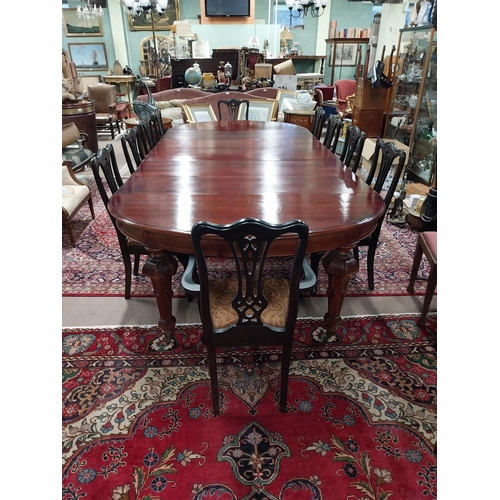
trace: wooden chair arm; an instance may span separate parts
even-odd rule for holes
[[[81,146],[84,147],[85,147],[85,143],[89,140],[89,138],[88,134],[84,132],[80,132]]]
[[[62,164],[62,185],[80,185],[84,186],[87,184],[82,183],[76,176],[73,171],[71,167],[71,162],[65,160]]]

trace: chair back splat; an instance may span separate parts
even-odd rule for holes
[[[138,126],[126,130],[124,134],[120,138],[126,162],[131,174],[133,174],[144,158],[143,153],[143,148],[140,142],[140,132]]]
[[[221,346],[239,346],[282,345],[280,411],[285,412],[292,341],[298,309],[299,285],[303,273],[302,268],[309,232],[307,224],[299,219],[282,224],[271,224],[258,219],[246,218],[227,225],[219,225],[208,222],[198,222],[191,228],[200,285],[199,307],[203,330],[203,338],[207,347],[214,414],[219,414],[219,399],[215,348]],[[277,238],[285,234],[298,239],[297,248],[288,276],[281,278],[271,277],[266,268],[267,257]],[[204,251],[205,245],[214,238],[227,244],[234,261],[234,275],[230,278],[218,279],[210,273]]]
[[[315,110],[315,111],[312,128],[312,134],[319,140],[320,140],[323,128],[324,122],[324,118],[325,112],[323,108],[319,106],[317,106]]]
[[[323,144],[335,154],[339,138],[340,132],[343,126],[343,122],[341,118],[337,115],[333,115],[333,114],[328,117],[327,121],[327,125],[324,139]]]
[[[343,163],[355,173],[359,166],[361,159],[361,155],[366,137],[365,132],[361,131],[358,126],[349,125],[347,129],[345,140],[340,159]]]
[[[218,100],[217,104],[218,108],[219,120],[222,120],[221,104],[226,105],[229,111],[230,120],[237,120],[238,118],[239,107],[243,104],[246,104],[245,118],[248,122],[249,116],[249,100],[245,99],[237,99],[233,98],[228,100]]]

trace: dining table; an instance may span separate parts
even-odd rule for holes
[[[278,224],[295,219],[305,220],[309,227],[307,252],[326,252],[322,264],[328,276],[327,307],[323,318],[324,326],[329,332],[335,331],[342,321],[341,310],[349,278],[360,268],[352,253],[358,241],[372,233],[385,211],[383,198],[340,161],[339,157],[326,147],[305,128],[294,124],[274,121],[214,121],[185,124],[169,129],[136,170],[110,199],[108,208],[120,232],[143,244],[150,253],[141,271],[151,279],[159,313],[158,326],[170,341],[176,322],[172,309],[172,277],[177,271],[178,262],[174,254],[193,254],[191,230],[194,223],[201,221],[228,224],[247,216]],[[271,255],[286,256],[295,255],[296,239],[284,235]],[[214,239],[205,250],[207,255],[215,257],[230,257],[225,246]]]

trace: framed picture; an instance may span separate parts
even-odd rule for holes
[[[212,121],[217,121],[213,108],[210,104],[188,105],[183,104],[182,107],[185,113],[189,123],[196,123]]]
[[[174,21],[180,20],[180,15],[179,0],[172,0],[168,2],[167,9],[161,18],[157,21],[157,14],[155,14],[154,25],[156,31],[170,31]],[[150,15],[147,15],[147,20],[142,20],[141,16],[135,17],[128,15],[130,31],[152,31],[152,23]]]
[[[340,66],[355,66],[358,46],[358,44],[348,43],[339,43],[336,45],[335,58],[333,62],[334,53],[333,55],[333,48],[332,46],[331,61],[331,65]]]
[[[103,31],[100,17],[92,19],[82,19],[77,16],[77,9],[71,8],[73,9],[62,9],[62,14],[65,31],[67,37],[98,36],[103,36]]]
[[[104,70],[108,69],[108,63],[106,54],[105,43],[76,43],[74,44],[68,44],[68,46],[72,62],[74,62],[77,69],[86,70]]]
[[[296,92],[279,89],[277,93],[276,100],[278,104],[278,113],[283,113],[284,109],[292,110],[293,106],[292,102],[296,102],[295,93]]]
[[[249,100],[249,108],[248,119],[254,121],[272,121],[275,117],[276,108],[277,100],[260,101],[262,100]],[[246,115],[246,103],[240,105],[237,120],[244,120]]]

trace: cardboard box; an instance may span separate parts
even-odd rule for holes
[[[367,138],[364,145],[362,153],[362,159],[360,167],[358,171],[362,178],[366,179],[370,170],[372,162],[372,158],[375,151],[377,138]],[[383,138],[383,142],[391,142],[399,149],[405,151],[406,155],[405,162],[405,166],[407,165],[409,157],[409,147],[396,140]],[[383,189],[388,189],[393,177],[391,170],[387,177]],[[379,165],[378,163],[374,177],[376,180],[379,170]]]
[[[292,60],[288,60],[282,63],[280,63],[274,66],[274,73],[277,75],[296,75],[296,71],[294,66]]]
[[[264,63],[256,63],[255,65],[254,74],[254,78],[257,79],[263,78],[270,79],[272,78],[272,73],[273,69],[272,64]]]

